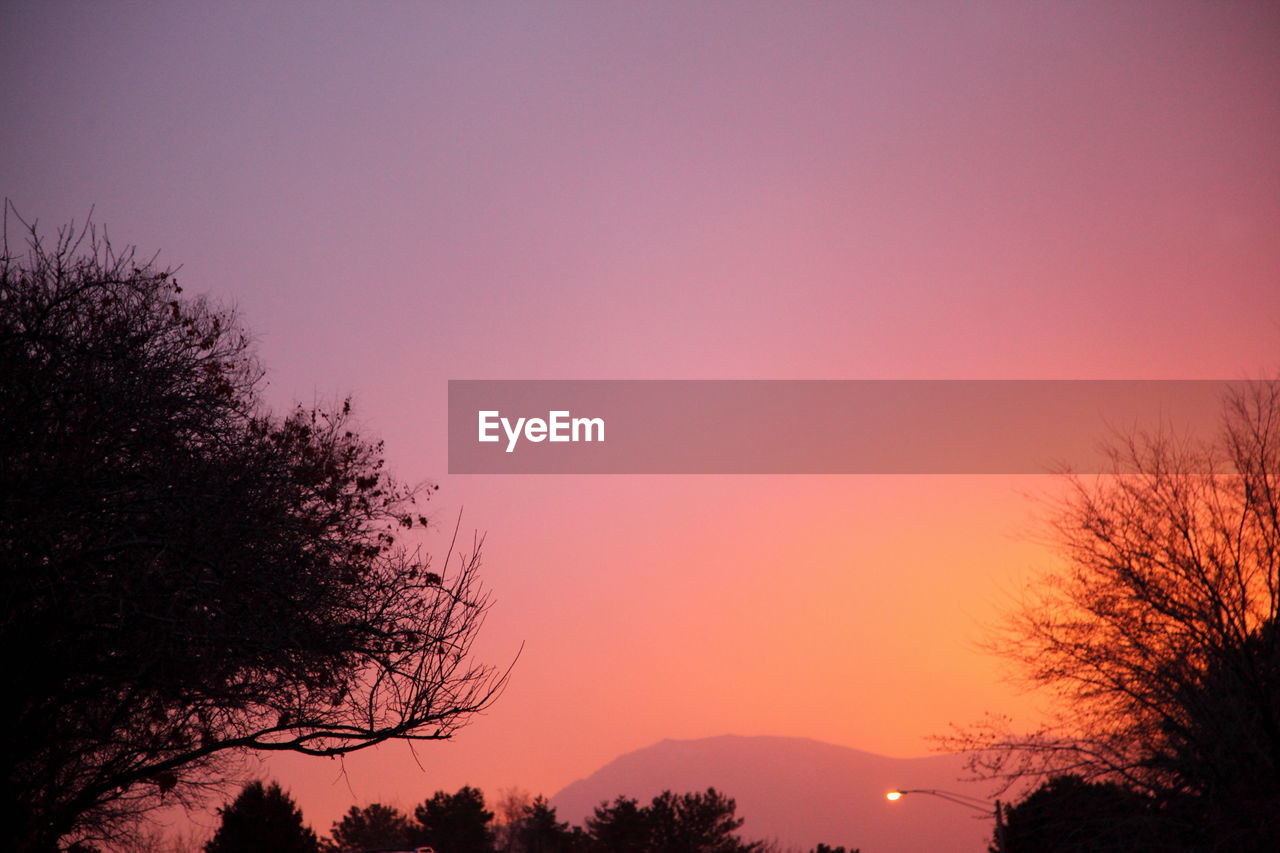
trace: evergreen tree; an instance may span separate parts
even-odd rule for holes
[[[417,839],[420,844],[433,847],[441,853],[495,853],[493,834],[490,826],[495,814],[486,809],[483,794],[480,790],[465,785],[455,794],[439,791],[415,809]]]
[[[616,853],[647,853],[650,833],[647,808],[640,807],[635,799],[620,796],[611,803],[605,802],[595,808],[593,816],[587,819],[586,826],[593,851]]]
[[[248,784],[231,804],[218,810],[222,821],[214,836],[205,846],[205,853],[318,853],[319,847],[316,834],[304,824],[301,812],[290,796],[275,782],[266,787],[260,780]]]
[[[735,833],[743,825],[743,819],[736,817],[736,802],[709,787],[706,792],[677,795],[668,790],[653,798],[649,805],[640,808],[634,799],[619,797],[612,804],[602,803],[587,822],[592,850],[602,853],[756,853],[765,849],[763,842],[744,842]]]
[[[327,846],[336,851],[357,851],[382,848],[405,847],[412,845],[414,838],[414,828],[409,818],[397,809],[375,803],[363,808],[352,806],[340,821],[334,822],[330,834],[332,839]]]
[[[656,853],[749,853],[760,850],[763,845],[758,842],[743,842],[735,834],[744,821],[736,816],[736,802],[709,787],[704,793],[687,793],[678,795],[666,790],[654,799],[648,808],[652,850]]]
[[[526,807],[515,834],[517,849],[523,853],[569,853],[577,849],[581,841],[581,834],[571,830],[567,823],[558,821],[555,808],[551,806],[544,797],[540,796]]]

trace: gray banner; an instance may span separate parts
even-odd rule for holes
[[[1113,470],[1101,446],[1110,435],[1159,430],[1210,440],[1219,430],[1224,395],[1249,383],[1220,381],[980,380],[679,381],[675,380],[453,380],[449,382],[449,471],[455,474],[1036,474],[1065,468],[1084,474]]]

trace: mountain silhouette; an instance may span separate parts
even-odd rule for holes
[[[911,759],[893,758],[804,738],[729,736],[689,740],[666,740],[616,758],[586,778],[571,783],[551,799],[561,819],[580,824],[600,802],[624,795],[646,802],[661,791],[700,791],[713,786],[735,799],[745,823],[739,834],[748,839],[766,838],[807,851],[819,842],[861,849],[861,853],[982,853],[991,835],[994,820],[980,812],[924,794],[909,795],[894,804],[885,800],[885,792],[897,788],[939,789],[983,798],[988,791],[984,785],[959,781],[965,774],[961,755],[947,754]]]

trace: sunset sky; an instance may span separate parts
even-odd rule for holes
[[[991,711],[1035,712],[977,647],[1008,595],[1052,556],[1026,538],[1049,477],[449,476],[445,387],[448,379],[1235,378],[1273,373],[1280,358],[1280,7],[1267,3],[545,4],[164,4],[7,3],[0,12],[0,194],[48,229],[91,210],[113,237],[180,267],[183,287],[239,307],[269,371],[268,399],[278,408],[353,395],[363,429],[385,439],[392,469],[404,479],[438,481],[437,521],[487,533],[484,578],[495,600],[477,654],[503,667],[520,654],[504,697],[451,743],[384,747],[345,760],[273,759],[269,766],[321,830],[352,802],[416,803],[438,788],[518,786],[549,795],[619,754],[661,740],[733,733],[803,736],[900,757],[927,753],[927,737]]]

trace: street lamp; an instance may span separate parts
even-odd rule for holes
[[[991,802],[959,793],[934,789],[895,789],[886,793],[886,799],[894,803],[909,794],[925,794],[943,799],[956,804],[978,810],[995,818],[995,840],[997,853],[1002,853],[1005,848],[1003,808],[999,799]]]

